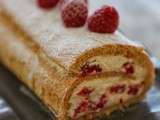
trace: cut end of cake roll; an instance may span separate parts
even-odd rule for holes
[[[130,105],[130,104],[139,102],[144,98],[146,93],[152,85],[154,81],[154,70],[153,65],[148,56],[143,50],[143,49],[138,47],[126,45],[115,44],[113,45],[107,45],[100,48],[90,50],[85,53],[77,59],[76,63],[72,66],[71,70],[76,71],[75,75],[77,78],[73,84],[75,84],[71,94],[68,97],[67,110],[66,115],[70,118],[75,119],[79,119],[88,116],[93,117],[103,113],[109,114],[115,110],[121,109],[126,106]]]
[[[145,82],[141,80],[142,81],[137,80],[133,80],[130,78],[126,78],[119,75],[115,75],[111,76],[108,76],[104,77],[96,78],[92,80],[87,80],[77,86],[76,89],[75,88],[71,97],[70,96],[69,105],[70,105],[67,114],[67,116],[71,117],[73,119],[77,119],[84,116],[88,114],[98,114],[103,111],[106,111],[106,114],[109,114],[110,110],[114,107],[116,107],[116,109],[119,109],[129,104],[133,100],[135,101],[133,102],[138,102],[139,98],[142,96],[144,96]]]
[[[70,72],[76,76],[80,77],[84,78],[83,77],[95,75],[104,73],[108,73],[112,72],[121,74],[121,75],[133,77],[135,79],[145,79],[148,75],[152,82],[152,80],[154,77],[154,67],[152,62],[147,54],[142,47],[138,46],[129,45],[123,44],[108,44],[101,47],[91,49],[85,52],[77,58],[70,68]]]

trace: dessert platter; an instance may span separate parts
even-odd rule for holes
[[[22,81],[26,85],[32,90],[43,103],[55,116],[59,120],[91,120],[98,117],[108,116],[113,112],[117,110],[125,111],[127,107],[133,104],[138,103],[143,100],[146,94],[153,84],[155,78],[154,67],[149,56],[145,51],[142,46],[129,40],[119,32],[117,30],[120,23],[120,17],[118,11],[113,6],[105,5],[90,14],[91,0],[26,0],[0,0],[0,61]]]

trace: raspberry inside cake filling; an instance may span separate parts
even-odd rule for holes
[[[135,97],[139,96],[142,92],[144,88],[144,81],[142,80],[133,80],[128,78],[124,78],[116,76],[114,77],[102,78],[98,78],[90,81],[86,81],[79,85],[74,91],[69,101],[70,107],[68,112],[68,116],[74,119],[78,118],[88,113],[98,112],[106,108],[106,109],[115,105],[119,104],[123,105],[126,102],[130,100],[134,97]]]
[[[119,104],[123,106],[124,104],[132,99],[141,95],[144,89],[144,80],[146,73],[146,69],[144,68],[135,61],[133,62],[132,60],[122,56],[96,56],[96,57],[89,59],[81,68],[81,76],[85,77],[87,76],[91,76],[96,74],[100,74],[103,72],[118,72],[123,74],[112,76],[114,75],[101,78],[96,78],[93,80],[87,80],[83,82],[75,88],[73,93],[70,98],[69,103],[70,105],[68,113],[68,116],[74,119],[78,118],[89,113],[96,113],[100,111]],[[133,76],[131,77],[128,76]]]
[[[90,76],[102,73],[103,72],[118,72],[123,74],[127,76],[132,76],[138,78],[136,79],[141,79],[145,77],[146,73],[146,69],[145,69],[137,63],[130,58],[131,59],[118,55],[120,56],[115,56],[110,55],[106,56],[97,56],[89,59],[80,69],[80,76],[83,77]]]

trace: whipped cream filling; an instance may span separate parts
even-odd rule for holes
[[[78,86],[74,91],[69,101],[70,107],[68,111],[68,116],[72,118],[77,118],[84,115],[88,113],[97,112],[98,112],[103,109],[119,104],[124,105],[122,104],[130,100],[135,97],[139,96],[142,92],[144,88],[144,84],[142,79],[140,80],[141,79],[132,80],[128,78],[123,78],[116,76],[114,77],[103,78],[99,78],[89,81],[85,81]]]
[[[120,72],[124,74],[125,75],[130,75],[138,79],[143,79],[145,77],[147,70],[142,66],[135,60],[131,58],[130,59],[125,57],[121,55],[114,56],[112,55],[107,55],[105,56],[96,56],[89,59],[86,63],[81,66],[80,71],[80,75],[83,76],[87,76],[91,75],[98,74],[106,72]]]
[[[112,71],[123,71],[122,68],[123,70],[123,65],[126,63],[133,63],[132,65],[134,70],[133,74],[131,75],[137,78],[138,79],[143,79],[145,77],[146,73],[146,69],[138,64],[135,60],[126,58],[126,57],[121,56],[123,55],[115,56],[111,55],[108,55],[104,56],[96,56],[88,60],[88,63],[92,65],[99,65],[100,69],[101,67],[103,72]]]

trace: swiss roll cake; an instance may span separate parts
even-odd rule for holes
[[[102,34],[89,31],[86,27],[74,28],[66,28],[62,21],[59,8],[55,8],[50,10],[44,10],[37,6],[37,1],[33,0],[0,0],[0,61],[37,95],[41,100],[54,114],[58,120],[94,119],[96,117],[100,117],[103,115],[108,115],[114,111],[123,109],[132,104],[139,102],[144,99],[146,94],[153,84],[155,75],[154,71],[154,67],[147,53],[144,51],[143,46],[136,44],[117,31],[113,33],[108,33]]]

